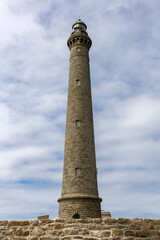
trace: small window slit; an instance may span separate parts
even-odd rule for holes
[[[80,80],[78,78],[76,81],[76,86],[80,86]]]
[[[80,121],[78,120],[76,120],[76,128],[80,128]]]
[[[78,53],[80,52],[80,48],[78,46],[76,49],[77,54]]]
[[[80,169],[79,168],[75,168],[75,176],[78,177],[80,176]]]

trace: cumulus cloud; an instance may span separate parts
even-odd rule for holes
[[[48,214],[52,217],[56,217],[58,213],[58,204],[56,200],[60,197],[61,189],[67,94],[67,86],[69,66],[69,52],[66,42],[71,32],[71,26],[79,16],[87,23],[89,36],[93,39],[93,45],[90,51],[91,73],[97,159],[99,186],[100,195],[103,199],[102,208],[110,213],[115,217],[159,217],[158,204],[160,199],[158,186],[160,181],[159,173],[160,137],[159,133],[160,127],[159,123],[160,99],[159,94],[160,88],[159,51],[160,47],[159,40],[159,0],[149,1],[128,0],[76,1],[39,1],[1,0],[0,5],[0,29],[1,33],[0,44],[0,133],[0,210],[1,218],[11,219],[34,218],[41,214]]]

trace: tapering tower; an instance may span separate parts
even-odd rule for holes
[[[97,174],[95,152],[93,120],[92,110],[91,89],[90,80],[89,57],[89,52],[92,42],[86,31],[87,27],[86,24],[79,19],[72,27],[73,31],[67,42],[67,44],[70,50],[70,58],[69,81],[68,93],[67,114],[66,126],[64,159],[62,192],[60,200],[59,198],[59,217],[64,218],[85,218],[89,217],[93,218],[97,218],[101,217],[101,213],[100,202],[103,200],[98,196],[97,179]]]

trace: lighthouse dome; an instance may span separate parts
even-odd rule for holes
[[[76,28],[80,28],[84,31],[86,31],[87,27],[85,23],[80,19],[78,20],[73,24],[72,29],[75,30]]]

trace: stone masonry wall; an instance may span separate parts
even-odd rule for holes
[[[76,240],[114,240],[134,240],[160,240],[160,219],[140,219],[136,218],[132,219],[114,218],[94,219],[73,219],[63,220],[59,218],[52,220],[42,217],[37,220],[23,221],[0,221],[0,240],[71,240],[75,239]]]
[[[59,214],[60,218],[65,218],[63,219],[70,218],[70,216],[75,216],[73,215],[77,213],[79,214],[80,212],[81,218],[86,218],[90,215],[92,211],[92,218],[94,218],[101,217],[100,206],[100,201],[99,201],[96,199],[83,199],[78,198],[80,199],[67,199],[67,201],[64,200],[59,203],[60,205],[59,210]]]

